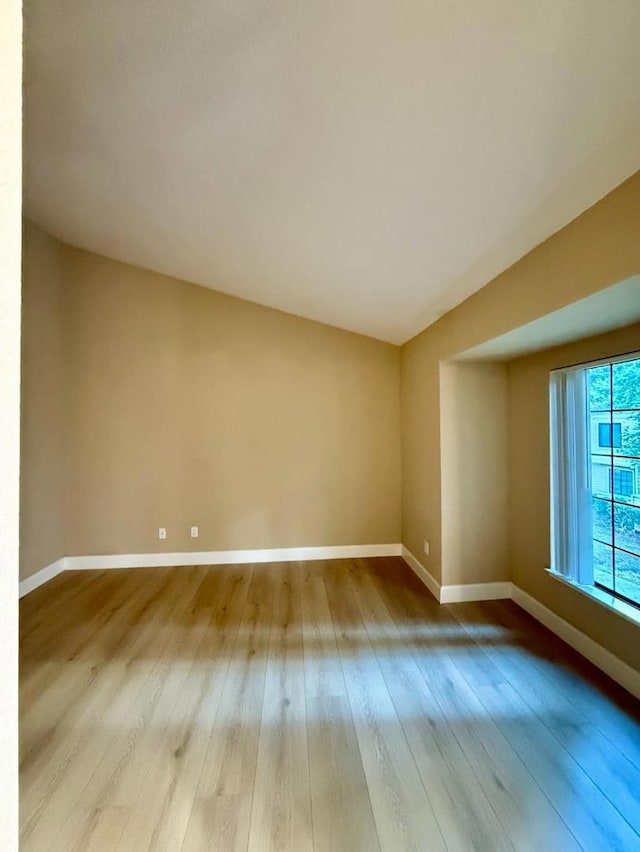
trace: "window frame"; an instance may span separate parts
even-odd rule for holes
[[[613,383],[614,364],[640,360],[640,351],[634,351],[557,368],[551,371],[550,388],[551,535],[552,554],[550,575],[580,590],[640,624],[640,601],[628,597],[615,588],[615,550],[640,558],[640,554],[615,544],[615,504],[630,505],[640,510],[640,503],[625,503],[624,497],[634,499],[639,472],[631,465],[623,468],[615,464],[626,457],[615,452],[622,448],[623,423],[612,419],[619,410],[614,408]],[[612,568],[612,588],[596,580],[594,572],[593,545],[603,541],[596,537],[591,518],[593,458],[602,457],[603,464],[607,463],[610,487],[608,500],[597,494],[598,498],[612,506],[610,540],[606,546],[611,548]],[[611,370],[608,409],[591,409],[589,402],[589,371],[600,366],[608,366]],[[582,386],[582,396],[574,389],[573,416],[567,407],[559,416],[557,400],[554,407],[554,379],[571,373],[583,375],[572,377],[576,389]],[[577,567],[561,570],[555,563],[564,549],[558,547],[558,517],[564,515],[564,531],[570,530],[575,539],[573,553],[578,562]],[[553,488],[567,498],[566,482],[573,478],[574,489],[587,487],[589,498],[589,510],[583,509],[587,501],[575,498],[568,511]],[[554,468],[562,458],[566,464],[570,455],[558,454],[557,443],[567,439],[570,434],[574,442],[573,459],[567,463],[576,467],[569,473],[560,474]],[[630,478],[631,495],[615,489],[615,475],[622,486],[623,473],[625,479]],[[609,413],[609,422],[597,422],[597,428],[593,431],[592,414]],[[610,443],[605,446],[601,442],[602,426],[608,426]],[[586,526],[590,527],[589,546],[585,548]],[[640,406],[621,410],[640,412]],[[565,480],[564,490],[558,487],[558,480]],[[576,517],[567,519],[572,510]],[[615,427],[619,429],[617,442]],[[585,559],[582,549],[589,555]]]

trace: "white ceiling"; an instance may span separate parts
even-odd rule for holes
[[[25,0],[25,213],[50,232],[73,245],[327,323],[397,343],[403,342],[475,291],[634,172],[640,164],[640,1],[630,0],[286,0]]]

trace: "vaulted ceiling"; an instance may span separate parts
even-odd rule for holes
[[[25,0],[25,213],[37,223],[70,244],[290,312],[400,344],[475,291],[622,181],[640,167],[640,2],[636,0],[312,0],[67,0]]]

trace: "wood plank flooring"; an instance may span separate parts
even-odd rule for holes
[[[65,573],[21,601],[21,849],[25,852],[199,852],[203,850],[358,852],[421,850],[640,850],[640,715],[638,703],[508,602],[439,606],[399,558],[264,565],[125,570]]]

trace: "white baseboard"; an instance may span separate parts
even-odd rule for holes
[[[221,551],[126,554],[63,557],[20,582],[19,593],[22,597],[45,583],[65,570],[102,570],[122,568],[153,567],[176,567],[190,565],[209,565],[304,561],[328,559],[382,557],[401,555],[401,544],[393,544],[316,547]]]
[[[633,695],[640,699],[640,673],[617,657],[517,586],[513,585],[512,592],[512,598],[515,603],[585,657]]]
[[[512,583],[507,581],[505,582],[492,582],[473,584],[449,585],[441,586],[440,597],[440,602],[444,604],[449,603],[506,599],[511,598],[512,590]]]
[[[21,598],[61,573],[66,569],[66,559],[62,557],[19,583],[19,597]]]
[[[66,570],[109,569],[145,567],[172,567],[198,565],[213,565],[303,561],[349,558],[360,558],[401,555],[401,544],[383,544],[379,545],[361,545],[244,550],[235,550],[192,552],[166,552],[135,554],[125,554],[66,557]]]
[[[405,561],[438,601],[443,604],[461,602],[507,599],[511,597],[511,582],[496,582],[473,584],[451,585],[441,585],[409,550],[403,545],[401,555]]]
[[[438,602],[440,601],[441,586],[430,573],[404,545],[401,547],[401,555],[404,560],[428,589]]]

